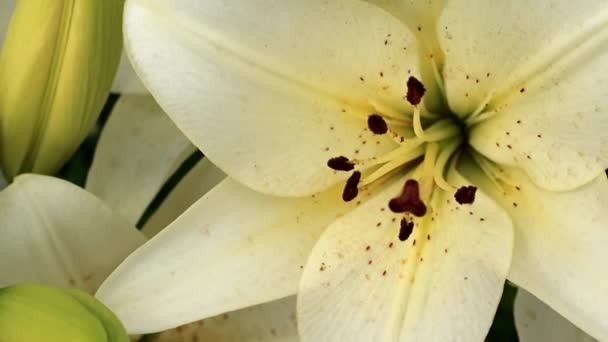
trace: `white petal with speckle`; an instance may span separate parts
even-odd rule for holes
[[[207,1],[181,0],[168,2],[157,0],[129,0],[125,9],[125,30],[127,50],[135,68],[160,104],[183,131],[214,163],[231,177],[258,191],[278,195],[299,196],[321,191],[346,178],[344,173],[335,174],[326,167],[327,159],[341,155],[353,158],[355,149],[359,151],[358,159],[373,156],[395,147],[389,136],[374,136],[363,131],[367,127],[366,116],[382,108],[412,112],[403,98],[407,76],[418,73],[415,39],[404,25],[382,10],[362,2],[341,0],[331,1],[245,1],[237,5],[220,0]]]
[[[604,264],[608,257],[608,181],[604,173],[592,182],[580,188],[567,192],[556,193],[537,188],[521,171],[505,169],[505,173],[516,184],[496,188],[485,186],[484,189],[501,204],[513,219],[515,230],[513,258],[509,279],[545,302],[558,312],[591,335],[601,340],[608,340],[608,323],[605,319],[608,315],[608,275],[604,271]]]
[[[511,256],[512,230],[510,220],[502,210],[484,194],[478,191],[474,205],[457,205],[451,195],[440,190],[433,194],[432,210],[420,221],[407,241],[401,242],[398,238],[400,217],[386,208],[388,201],[400,193],[404,180],[399,178],[372,199],[331,225],[317,243],[306,266],[298,296],[298,316],[300,333],[304,341],[468,341],[482,341],[488,331],[501,295]]]
[[[473,128],[470,135],[470,143],[477,150],[494,161],[523,168],[537,185],[547,189],[560,191],[573,189],[592,181],[608,167],[608,81],[608,28],[602,39],[597,39],[577,48],[574,54],[552,66],[550,71],[525,85],[511,97],[498,106],[495,116]]]
[[[343,203],[339,188],[313,197],[286,199],[261,194],[245,187],[230,179],[226,179],[199,200],[175,221],[126,259],[98,290],[97,297],[115,312],[131,333],[154,332],[230,311],[295,294],[303,266],[313,245],[325,227],[354,206],[357,202]]]
[[[581,52],[580,45],[598,35],[608,20],[608,6],[604,0],[584,0],[575,2],[568,0],[518,0],[498,2],[482,0],[452,0],[448,1],[437,27],[437,33],[446,56],[446,62],[443,72],[448,100],[453,111],[462,116],[471,113],[487,99],[496,100],[512,92],[517,93],[525,83],[554,64],[559,60]]]

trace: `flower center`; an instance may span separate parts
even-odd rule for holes
[[[327,165],[334,170],[346,172],[353,172],[346,182],[342,196],[344,201],[350,201],[356,198],[361,188],[368,187],[402,168],[418,164],[410,179],[407,180],[400,195],[392,199],[388,205],[393,212],[409,214],[410,216],[421,217],[427,213],[427,204],[433,191],[437,188],[453,193],[458,204],[470,204],[474,201],[476,188],[472,186],[458,188],[447,180],[445,176],[466,145],[465,128],[456,116],[450,114],[432,113],[425,108],[422,100],[426,91],[424,85],[416,78],[410,77],[407,82],[407,93],[404,98],[413,106],[413,113],[409,114],[394,113],[389,110],[379,110],[369,115],[367,120],[368,130],[377,135],[389,134],[397,144],[395,148],[386,154],[366,159],[350,159],[344,156],[339,156],[328,160]],[[407,239],[411,231],[412,224],[404,217],[399,234],[400,239]]]

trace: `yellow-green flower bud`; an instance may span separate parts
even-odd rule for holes
[[[4,173],[10,179],[20,173],[31,172],[51,174],[57,171],[71,156],[93,126],[107,98],[119,63],[122,46],[122,14],[125,0],[18,0],[7,33],[0,57],[0,158]]]
[[[0,289],[0,342],[19,341],[32,341],[65,342],[69,341],[98,342],[128,342],[129,338],[124,328],[112,312],[90,295],[78,290],[67,290],[32,284],[23,284]]]

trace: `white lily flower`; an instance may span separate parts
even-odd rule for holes
[[[135,332],[149,332],[298,293],[299,332],[304,341],[435,340],[479,341],[486,337],[506,278],[523,287],[592,336],[608,339],[608,281],[602,267],[608,240],[608,186],[604,172],[608,159],[606,108],[608,9],[605,1],[523,0],[497,3],[480,0],[423,1],[249,1],[245,2],[128,0],[125,9],[126,48],[138,75],[176,124],[229,177],[118,267],[96,294]],[[162,314],[153,311],[161,304],[166,309]]]

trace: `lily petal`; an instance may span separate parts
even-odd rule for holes
[[[306,341],[448,341],[482,341],[489,329],[499,301],[510,262],[512,243],[512,228],[508,215],[483,193],[478,192],[473,205],[460,206],[444,191],[435,191],[431,205],[432,209],[415,228],[408,240],[401,242],[398,238],[400,215],[396,215],[386,208],[389,200],[401,191],[404,179],[399,179],[366,203],[338,220],[328,228],[314,248],[305,269],[298,294],[298,320],[301,337]],[[463,179],[453,176],[454,184],[461,183]]]
[[[150,238],[166,227],[200,198],[226,178],[226,175],[205,158],[196,164],[173,189],[154,213],[144,225],[142,231],[146,236]]]
[[[521,210],[510,209],[510,213],[515,222],[516,229],[514,254],[509,279],[547,303],[558,312],[591,335],[601,340],[608,339],[608,323],[605,319],[608,315],[608,281],[604,272],[598,271],[603,269],[608,253],[605,247],[608,242],[608,185],[607,177],[603,174],[594,181],[576,190],[566,193],[551,193],[536,188],[528,181],[522,181]]]
[[[230,179],[226,179],[198,201],[175,221],[129,257],[100,287],[97,297],[115,312],[131,333],[145,333],[163,330],[226,312],[295,294],[302,268],[313,245],[323,229],[339,215],[356,205],[340,201],[340,188],[313,197],[288,199],[264,195],[249,189]]]
[[[385,10],[403,22],[414,33],[420,32],[425,39],[430,40],[436,40],[436,31],[435,26],[446,4],[447,0],[425,0],[421,1],[413,0],[363,0],[377,6]]]
[[[112,87],[112,92],[116,93],[127,94],[135,94],[144,95],[149,93],[133,69],[126,55],[123,51],[118,69]]]
[[[422,80],[426,88],[426,93],[423,100],[426,108],[434,112],[441,112],[445,110],[445,105],[442,93],[444,92],[442,81],[439,76],[440,71],[444,62],[444,53],[439,45],[437,23],[447,1],[443,0],[364,0],[385,10],[403,23],[417,38],[418,49]]]
[[[23,175],[15,179],[14,183],[0,193],[0,249],[2,253],[0,260],[0,287],[6,286],[22,282],[34,282],[63,287],[77,287],[90,293],[96,290],[98,286],[123,259],[145,241],[143,235],[115,214],[99,200],[87,192],[65,181],[50,177],[34,175]]]
[[[495,116],[478,125],[471,132],[471,144],[480,152],[494,161],[523,168],[536,184],[546,189],[560,191],[574,189],[591,181],[601,174],[608,165],[608,72],[608,44],[608,30],[605,31],[603,38],[594,40],[577,48],[574,53],[565,60],[551,67],[551,71],[541,77],[522,86],[520,91],[500,105]]]
[[[592,342],[596,341],[541,301],[523,289],[519,289],[514,304],[514,316],[519,338],[521,342]]]
[[[385,12],[366,3],[354,1],[247,1],[235,6],[220,0],[207,1],[183,0],[169,2],[157,0],[129,0],[125,9],[125,30],[127,50],[134,66],[151,92],[179,127],[216,165],[236,180],[258,191],[278,195],[298,196],[319,192],[346,178],[344,173],[335,174],[325,166],[328,159],[341,155],[350,156],[359,149],[358,158],[367,158],[387,151],[395,146],[388,135],[374,136],[365,131],[367,115],[388,108],[411,112],[411,106],[403,99],[408,75],[418,75],[415,39],[405,26]]]
[[[87,180],[86,189],[100,198],[135,225],[142,214],[165,181],[195,149],[155,102],[151,96],[123,95],[118,101],[101,135]]]
[[[608,339],[608,323],[605,319],[608,315],[608,281],[604,270],[604,262],[608,257],[608,252],[605,247],[608,243],[608,181],[604,173],[590,183],[570,192],[556,193],[537,188],[522,171],[510,168],[504,168],[504,174],[512,185],[502,182],[500,187],[480,183],[481,188],[490,194],[510,215],[514,222],[515,232],[513,258],[509,279],[555,309],[559,313],[592,336],[601,340]]]
[[[296,300],[294,296],[279,300],[228,313],[217,316],[183,326],[161,333],[146,340],[152,342],[206,341],[223,342],[246,342],[250,341],[263,342],[294,342],[298,341],[295,313]]]
[[[450,106],[456,113],[463,116],[471,113],[488,101],[497,99],[511,92],[518,93],[523,84],[548,68],[558,60],[581,52],[580,46],[583,42],[596,36],[608,19],[608,8],[603,0],[587,0],[575,2],[567,0],[519,0],[497,3],[480,0],[456,0],[448,2],[437,27],[441,44],[447,56],[443,73]]]

